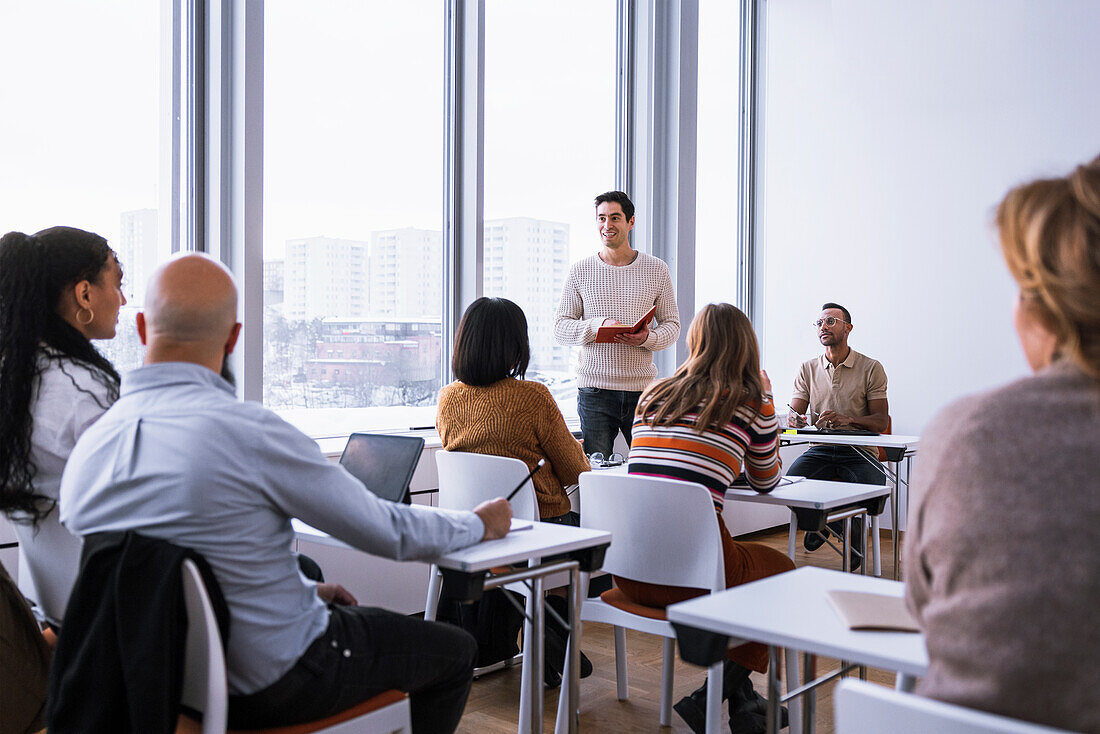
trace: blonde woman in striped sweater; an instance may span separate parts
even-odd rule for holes
[[[693,320],[688,333],[689,356],[672,377],[653,384],[639,399],[628,466],[629,473],[697,482],[709,489],[715,506],[724,554],[727,588],[794,569],[789,557],[764,545],[734,541],[722,519],[724,493],[743,468],[751,487],[765,494],[778,484],[782,469],[778,451],[778,425],[772,401],[770,380],[760,368],[759,349],[751,324],[743,312],[728,303],[706,305]],[[761,702],[748,679],[749,671],[766,672],[767,654],[765,646],[753,642],[731,650],[726,668],[723,698],[730,698],[730,722],[732,731],[763,731]],[[658,586],[616,577],[620,589],[636,603],[660,607],[706,593],[698,589]],[[704,730],[705,686],[675,705],[677,711],[696,732]]]

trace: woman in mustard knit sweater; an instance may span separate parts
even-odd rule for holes
[[[542,458],[547,464],[532,477],[541,521],[579,526],[579,514],[572,511],[565,487],[577,483],[581,472],[591,469],[580,443],[572,436],[550,391],[541,383],[523,380],[531,356],[526,319],[521,308],[507,299],[482,297],[474,301],[465,313],[457,330],[452,366],[457,380],[441,389],[436,424],[444,450],[487,454],[520,459],[532,470]],[[549,688],[559,684],[564,663],[566,631],[548,618],[545,637],[544,680]],[[560,615],[566,615],[565,599],[553,590],[546,601]],[[592,673],[591,663],[582,652],[580,670],[582,679]]]
[[[565,487],[578,483],[579,474],[591,468],[580,443],[572,436],[550,391],[541,383],[523,380],[530,358],[526,317],[518,306],[507,299],[482,297],[473,302],[464,315],[457,331],[452,366],[457,380],[441,389],[436,425],[445,450],[488,454],[521,459],[533,470],[541,458],[547,463],[533,478],[541,520],[573,525],[579,525],[579,516],[571,510]]]

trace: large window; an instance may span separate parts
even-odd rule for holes
[[[124,292],[129,301],[120,314],[116,339],[96,344],[122,372],[140,365],[143,353],[134,324],[134,316],[143,301],[146,278],[156,263],[170,252],[171,110],[170,82],[162,83],[168,49],[161,48],[161,30],[171,3],[129,0],[100,3],[55,0],[48,2],[6,3],[0,23],[0,166],[0,228],[31,233],[55,225],[72,226],[102,234],[116,252],[124,270]]]
[[[739,123],[739,4],[725,0],[701,0],[699,10],[698,142],[695,274],[695,302],[697,310],[712,302],[738,303],[737,227]],[[693,314],[681,314],[685,330]]]
[[[264,241],[264,403],[313,436],[339,435],[358,430],[434,423],[434,406],[441,383],[442,248],[443,96],[443,12],[438,0],[303,3],[292,0],[270,0],[265,4]]]
[[[569,411],[575,390],[572,349],[558,345],[553,338],[554,315],[570,263],[599,250],[593,198],[615,185],[616,6],[613,0],[561,0],[552,3],[488,0],[485,12],[485,174],[484,295],[508,297],[522,307],[527,317],[533,357],[527,377],[547,383]]]

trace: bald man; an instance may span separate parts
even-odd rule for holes
[[[144,366],[124,376],[118,401],[79,439],[66,467],[61,486],[61,521],[74,534],[133,531],[197,551],[210,563],[229,608],[231,623],[227,654],[232,728],[272,727],[327,717],[389,688],[410,693],[413,728],[419,732],[452,731],[459,721],[469,689],[476,648],[473,638],[457,627],[415,619],[381,609],[360,607],[340,587],[319,586],[302,577],[290,549],[294,536],[290,521],[294,516],[366,552],[398,560],[423,559],[506,534],[512,512],[503,498],[484,504],[468,513],[382,502],[342,468],[326,459],[312,440],[258,404],[239,401],[220,373],[239,336],[236,287],[229,272],[220,263],[199,254],[176,257],[155,271],[136,327],[147,349]]]

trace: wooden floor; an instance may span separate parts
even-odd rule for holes
[[[580,682],[580,730],[587,732],[691,732],[674,711],[671,729],[664,729],[658,725],[661,666],[661,642],[654,636],[627,631],[629,700],[617,701],[612,627],[603,624],[585,623],[582,648],[594,665],[594,674]],[[471,734],[516,732],[520,670],[516,667],[488,675],[475,681],[458,731]],[[677,656],[673,702],[690,693],[705,680],[705,670],[685,663]],[[817,696],[816,731],[820,734],[833,733],[832,692],[836,682],[830,682],[820,688]],[[803,550],[800,532],[795,561],[797,566],[811,565],[841,570],[840,557],[826,546],[811,554]],[[764,544],[787,553],[787,531],[785,527],[739,539]],[[883,576],[892,574],[893,550],[890,531],[883,531],[881,543]],[[546,732],[553,732],[558,691],[547,691],[544,699]],[[888,686],[893,686],[894,674],[870,668],[867,679]],[[752,677],[758,693],[766,694],[766,677],[754,673]],[[836,660],[819,658],[818,673],[836,668]]]

